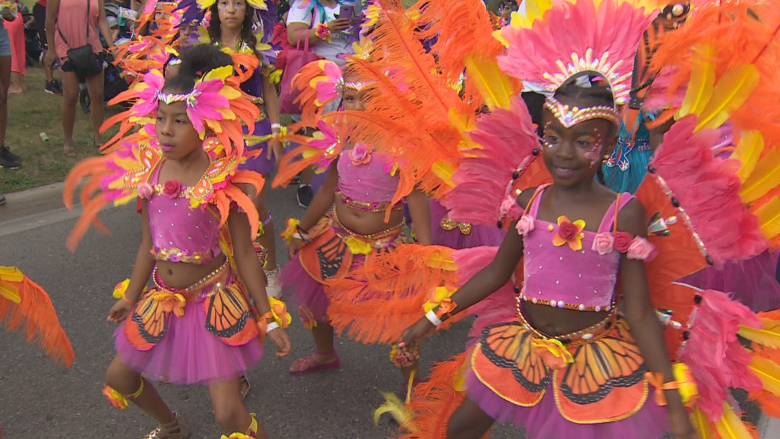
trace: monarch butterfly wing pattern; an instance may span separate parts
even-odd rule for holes
[[[125,335],[134,347],[143,351],[149,350],[157,344],[166,332],[166,326],[168,317],[160,302],[154,300],[153,295],[157,291],[153,290],[148,292],[133,310],[131,315],[125,324]]]
[[[236,283],[222,288],[217,288],[215,293],[207,298],[203,304],[206,317],[206,329],[221,339],[225,343],[231,346],[241,346],[258,336],[259,330],[247,299]]]
[[[648,388],[644,375],[647,370],[640,352],[630,335],[627,326],[623,320],[617,320],[614,329],[611,334],[601,339],[579,346],[574,353],[574,363],[564,369],[554,372],[554,389],[558,406],[565,418],[573,422],[585,423],[614,421],[624,419],[637,411],[647,399]]]
[[[482,335],[480,343],[472,356],[472,368],[479,380],[502,397],[518,405],[529,407],[537,404],[543,396],[549,384],[550,378],[549,372],[539,356],[535,355],[533,351],[531,334],[518,322],[512,322],[489,326],[484,329]]]
[[[344,278],[352,264],[352,255],[344,241],[333,231],[328,227],[324,232],[317,236],[310,242],[303,246],[299,254],[299,260],[308,274],[314,279],[321,283],[325,282],[332,279],[339,279]],[[319,223],[317,227],[321,227]]]

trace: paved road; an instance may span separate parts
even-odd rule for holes
[[[138,439],[154,427],[153,422],[137,409],[118,411],[111,408],[101,393],[104,372],[114,354],[112,334],[116,326],[104,320],[114,300],[110,295],[114,285],[129,276],[140,237],[140,217],[129,206],[106,211],[101,216],[112,232],[112,237],[90,231],[74,255],[65,248],[64,241],[76,221],[60,210],[9,223],[0,223],[0,265],[16,265],[49,292],[76,353],[76,359],[70,370],[56,367],[34,347],[24,343],[18,333],[0,332],[0,422],[5,429],[6,439],[74,439],[97,438]],[[255,411],[272,438],[340,439],[345,438],[367,439],[391,437],[397,429],[385,416],[376,427],[372,421],[373,410],[383,401],[378,390],[395,391],[401,386],[400,372],[388,361],[388,347],[360,345],[342,337],[336,341],[342,360],[341,369],[302,377],[291,377],[286,371],[294,359],[310,353],[314,347],[309,334],[297,321],[289,331],[295,349],[289,358],[277,360],[269,355],[248,375],[253,387],[246,400],[249,411]],[[207,388],[200,386],[182,387],[159,384],[159,390],[172,408],[180,412],[193,429],[193,439],[219,438],[221,432],[212,417]],[[422,367],[428,367],[431,361],[442,361],[458,351],[465,341],[466,327],[462,325],[446,333],[437,335],[426,345]],[[295,205],[294,190],[272,190],[269,202],[279,223],[291,216],[300,217],[304,211]],[[499,439],[521,436],[507,427],[498,427],[493,437]],[[282,262],[287,260],[280,245]],[[3,209],[14,209],[11,202]]]

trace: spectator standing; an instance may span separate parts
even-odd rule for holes
[[[1,21],[0,19],[0,168],[11,169],[18,169],[21,165],[21,158],[17,155],[13,154],[8,147],[4,145],[5,136],[7,125],[7,93],[10,82],[11,66],[11,59],[12,53],[10,40],[8,32],[3,22],[12,21],[16,18],[16,12],[6,7],[2,7],[0,10]],[[0,193],[0,205],[5,204],[5,197]]]
[[[8,22],[6,26],[9,36],[12,54],[11,63],[11,74],[10,83],[7,94],[21,94],[27,91],[24,82],[24,75],[26,75],[26,57],[24,27],[25,26],[23,14],[18,11],[14,20]],[[17,6],[17,12],[19,7],[19,4],[15,2]]]
[[[72,157],[76,155],[73,133],[79,90],[79,79],[85,80],[92,105],[90,114],[94,133],[94,146],[99,147],[102,143],[99,131],[104,115],[103,97],[104,79],[103,72],[80,78],[73,63],[68,58],[68,51],[85,46],[89,44],[101,64],[104,58],[103,49],[98,32],[98,29],[111,49],[114,43],[106,17],[104,0],[47,0],[47,16],[46,25],[47,41],[54,41],[54,50],[47,51],[45,64],[50,66],[59,59],[62,73],[63,100],[62,107],[62,120],[64,135],[63,151],[66,156]]]
[[[48,42],[45,28],[46,26],[46,8],[47,0],[38,0],[34,6],[32,11],[34,20],[38,31],[39,37],[43,51],[42,58],[45,58],[48,47]],[[46,76],[45,92],[59,96],[63,96],[62,87],[60,82],[54,78],[52,66],[44,63],[44,68]]]

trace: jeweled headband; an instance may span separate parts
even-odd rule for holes
[[[617,125],[620,125],[620,118],[615,108],[610,106],[601,105],[583,108],[575,107],[571,107],[560,102],[553,97],[548,97],[545,101],[545,108],[551,111],[553,115],[564,127],[569,128],[588,120],[597,119],[605,119]]]

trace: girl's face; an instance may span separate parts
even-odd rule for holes
[[[605,119],[589,119],[567,128],[555,117],[549,109],[545,108],[543,115],[544,132],[543,141],[543,156],[545,164],[552,175],[555,183],[564,186],[573,186],[588,180],[593,180],[606,155],[611,154],[617,142],[616,129],[613,123]],[[571,107],[587,108],[592,105],[584,105],[573,100],[567,101],[562,99],[562,103],[567,104]]]
[[[247,5],[246,0],[218,0],[218,8],[219,18],[221,26],[231,29],[241,28],[246,15]]]
[[[343,91],[342,98],[342,102],[345,109],[348,110],[362,111],[365,110],[362,100],[363,95],[362,92],[352,89],[348,88]]]
[[[199,150],[202,151],[202,142],[197,131],[193,126],[186,112],[186,107],[184,102],[175,102],[168,104],[160,102],[158,106],[155,126],[156,134],[162,150],[165,157],[172,160],[180,160]]]

